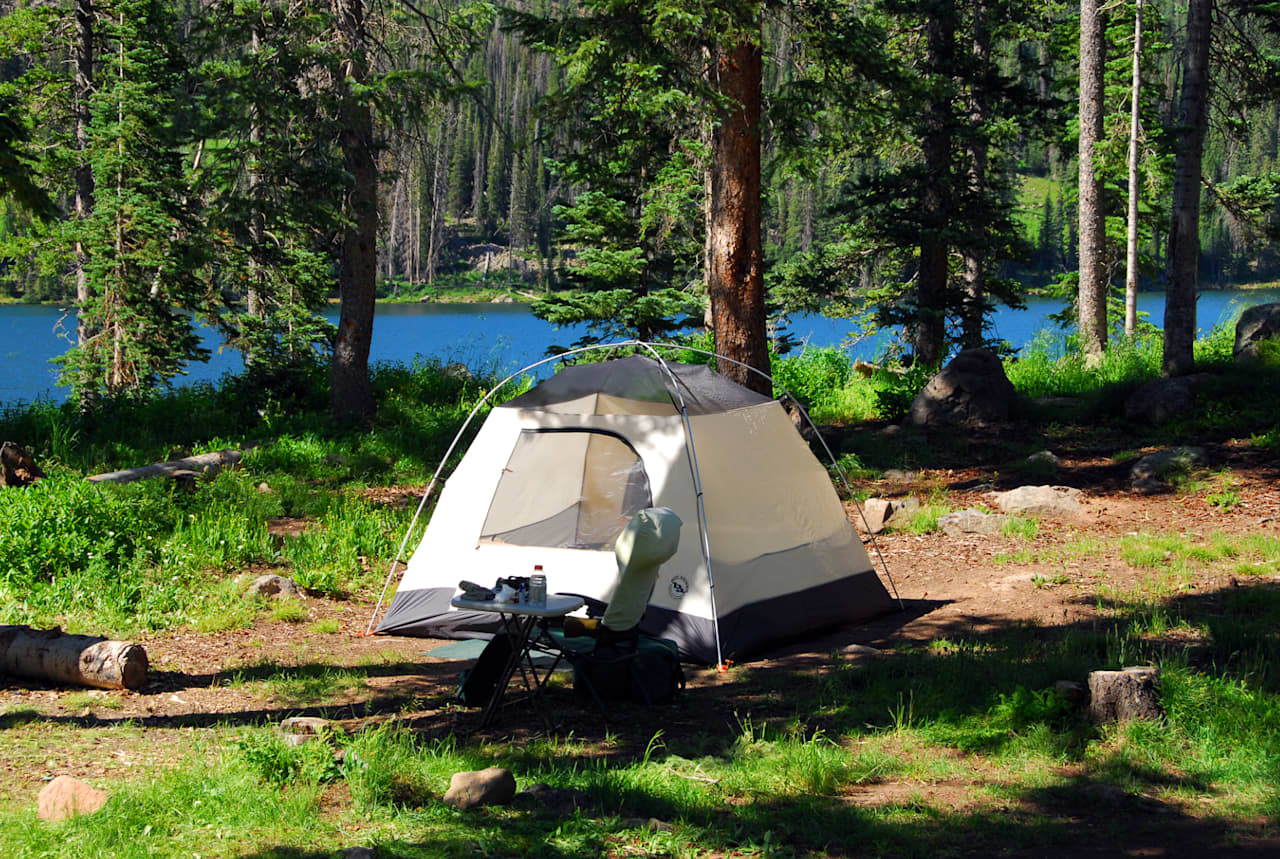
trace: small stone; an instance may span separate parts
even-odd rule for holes
[[[271,573],[257,577],[250,586],[246,594],[247,599],[259,596],[273,596],[278,599],[291,598],[303,598],[302,592],[298,585],[291,579]]]
[[[890,482],[907,483],[914,481],[917,477],[917,472],[893,468],[883,471],[883,479]]]
[[[263,494],[267,494],[272,491],[268,483],[264,482],[259,483],[256,488],[259,493]]]
[[[878,431],[877,435],[886,438],[891,438],[896,436],[902,432],[902,427],[897,424],[890,424]]]
[[[299,746],[318,738],[331,735],[341,730],[337,724],[328,720],[317,717],[290,717],[281,721],[279,727],[282,737],[286,744],[293,746]]]
[[[1170,476],[1189,473],[1193,468],[1205,465],[1206,459],[1204,447],[1179,446],[1161,450],[1147,455],[1138,460],[1130,469],[1130,478],[1135,481],[1145,478],[1165,478]]]
[[[516,782],[509,768],[491,767],[484,770],[459,772],[452,776],[449,788],[443,797],[443,802],[460,810],[492,805],[506,805],[512,801],[516,792]]]
[[[841,652],[848,656],[858,658],[878,658],[884,655],[884,652],[876,648],[869,646],[855,643],[844,647]]]
[[[869,498],[862,505],[862,517],[864,521],[857,523],[864,526],[867,532],[871,534],[878,534],[884,529],[886,522],[893,512],[893,505],[889,500],[881,498]]]
[[[967,509],[946,514],[938,518],[938,525],[945,535],[952,537],[958,537],[968,533],[991,534],[1000,534],[1009,520],[1009,516],[1001,514],[989,514],[973,509]]]
[[[1144,477],[1135,481],[1131,484],[1131,488],[1135,493],[1143,495],[1152,495],[1161,494],[1170,491],[1171,487],[1166,483],[1153,477]]]
[[[58,821],[80,814],[91,814],[100,809],[109,797],[108,793],[98,790],[83,782],[71,777],[63,775],[54,779],[39,792],[37,799],[38,817],[43,820]]]
[[[1023,464],[1028,470],[1040,473],[1050,474],[1057,471],[1060,465],[1060,459],[1049,450],[1043,450],[1029,455]]]

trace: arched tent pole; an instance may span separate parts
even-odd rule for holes
[[[854,497],[851,487],[837,459],[804,408],[800,409],[806,423],[819,441],[836,471],[847,494],[855,506],[874,547],[882,569],[893,590],[894,597],[899,603],[900,609],[905,609],[905,605],[897,590],[896,585],[888,569],[886,561],[875,537],[871,530],[861,506]],[[680,344],[660,343],[644,344],[649,348],[657,347],[681,349],[725,361],[745,369],[768,380],[772,385],[777,384],[771,375],[747,364],[717,353]],[[783,393],[798,403],[798,399],[783,387]]]
[[[700,537],[700,547],[707,570],[712,619],[716,648],[716,666],[725,667],[722,650],[715,590],[715,579],[710,551],[703,490],[688,410],[680,388],[679,380],[670,369],[665,359],[653,348],[653,344],[641,343],[641,347],[649,351],[670,380],[681,416],[685,434],[685,447],[694,487]]]
[[[437,467],[406,531],[395,558],[392,562],[378,600],[365,632],[366,636],[371,633],[392,579],[403,558],[407,543],[446,464],[469,426],[479,412],[497,392],[514,379],[545,364],[577,354],[598,349],[616,348],[634,345],[640,345],[640,341],[624,341],[610,344],[596,344],[571,350],[534,362],[507,376],[489,390],[473,408],[452,441],[445,454]]]

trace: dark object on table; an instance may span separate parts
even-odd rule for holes
[[[462,595],[466,600],[481,601],[492,600],[495,596],[495,590],[464,580],[459,582],[459,587],[462,591]]]

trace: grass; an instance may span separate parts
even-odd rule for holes
[[[834,655],[820,672],[740,665],[715,680],[740,693],[738,712],[673,731],[661,710],[598,740],[565,734],[524,741],[416,733],[398,719],[295,748],[255,717],[177,729],[128,724],[103,729],[77,714],[120,707],[122,696],[64,694],[55,718],[37,707],[0,711],[0,756],[20,774],[53,773],[55,750],[138,750],[147,765],[87,778],[113,795],[101,813],[55,825],[36,821],[30,797],[0,788],[0,849],[17,856],[252,856],[312,859],[362,844],[396,857],[613,855],[811,857],[838,855],[925,856],[1004,852],[1048,854],[1097,834],[1071,817],[1154,806],[1173,820],[1235,835],[1269,827],[1280,815],[1280,675],[1280,594],[1259,579],[1280,572],[1280,538],[1269,535],[1138,533],[1113,542],[1086,534],[1049,547],[1036,520],[1013,518],[1004,530],[1016,547],[1004,563],[1055,565],[1118,558],[1140,574],[1133,588],[1102,583],[1089,595],[1103,610],[1100,621],[1057,628],[1009,623],[983,633],[959,627],[925,647],[899,646],[875,661]],[[329,425],[315,389],[261,391],[243,383],[207,386],[85,418],[46,405],[0,414],[0,437],[24,440],[51,472],[47,482],[4,497],[0,518],[0,621],[127,635],[180,627],[197,633],[241,629],[267,617],[328,635],[342,631],[337,620],[310,618],[306,603],[244,601],[234,575],[247,568],[279,570],[318,595],[369,600],[408,524],[408,511],[370,500],[369,487],[423,482],[482,387],[425,365],[380,368],[375,378],[381,416],[366,433]],[[1065,347],[1046,345],[1010,365],[1010,378],[1027,395],[1073,395],[1087,401],[1082,432],[1106,423],[1120,397],[1158,369],[1158,350],[1146,340],[1119,346],[1098,369],[1086,372]],[[806,400],[819,423],[894,418],[912,393],[909,378],[859,375],[838,354],[812,350],[778,362],[780,380]],[[1084,681],[1091,670],[1143,663],[1160,666],[1165,719],[1154,725],[1095,728],[1054,689],[1056,680]],[[271,701],[280,712],[325,707],[365,692],[370,670],[322,664],[286,668],[266,660],[222,674],[220,683]],[[1212,431],[1270,450],[1278,443],[1269,389],[1224,370],[1223,396],[1175,427],[1124,441],[1134,451],[1160,443],[1159,432]],[[523,804],[460,814],[439,801],[454,771],[509,766],[522,788],[538,782],[583,791],[588,804],[575,814],[549,814]],[[202,482],[194,495],[154,481],[119,486],[87,484],[86,473],[256,440],[242,467]],[[841,458],[853,479],[876,477],[886,467],[923,467],[971,453],[963,438],[887,439],[866,431]],[[1239,487],[1223,472],[1182,488],[1223,511],[1239,506]],[[914,514],[906,530],[926,534],[950,507],[940,493]],[[1210,594],[1187,586],[1202,572],[1240,576],[1242,586]],[[268,525],[281,515],[310,520],[300,538],[276,541]],[[1033,577],[1034,587],[1085,586],[1092,577],[1063,570]],[[1221,337],[1199,348],[1204,361],[1221,368]],[[950,784],[964,796],[955,806],[937,798]]]

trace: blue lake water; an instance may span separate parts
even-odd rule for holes
[[[524,304],[396,304],[377,307],[370,361],[407,362],[420,355],[487,371],[513,372],[545,356],[548,345],[569,345],[585,332],[585,326],[558,328],[531,315]],[[57,368],[49,361],[67,350],[75,333],[75,315],[54,307],[3,304],[0,308],[0,406],[42,398],[61,403],[67,390],[57,386]],[[815,346],[842,346],[855,358],[871,360],[881,354],[892,338],[887,334],[861,339],[852,321],[818,316],[792,317],[787,329],[797,340]],[[1000,309],[993,317],[994,334],[1020,349],[1051,324],[1047,317],[1063,308],[1058,299],[1032,299],[1025,310]],[[1201,333],[1235,316],[1243,307],[1280,300],[1280,290],[1223,290],[1203,293],[1198,300],[1197,317]],[[215,351],[209,363],[194,366],[175,382],[215,380],[242,368],[238,352],[220,347],[217,337],[207,332],[205,346]],[[1139,310],[1159,325],[1163,316],[1163,292],[1139,295]],[[329,310],[330,319],[336,319],[337,309]]]

